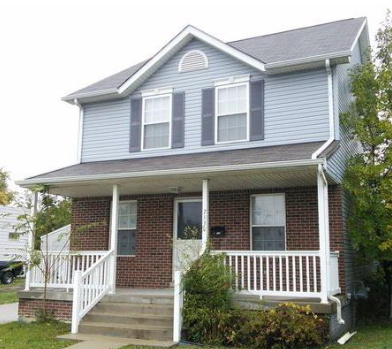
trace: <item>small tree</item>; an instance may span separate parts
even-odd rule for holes
[[[353,138],[360,143],[363,152],[349,159],[343,183],[345,189],[351,194],[352,204],[352,209],[349,219],[349,229],[354,247],[365,260],[371,262],[376,261],[380,263],[385,273],[385,277],[392,298],[392,20],[390,11],[388,11],[385,21],[376,36],[377,46],[376,52],[368,52],[368,58],[364,64],[356,66],[350,73],[351,89],[355,99],[347,112],[342,115],[343,126],[347,127]]]
[[[3,169],[0,168],[0,205],[7,205],[12,201],[14,194],[9,188],[8,185],[9,176],[7,172]]]
[[[71,219],[70,200],[49,194],[48,188],[43,186],[39,186],[33,189],[33,194],[27,194],[23,197],[15,201],[18,206],[24,208],[25,212],[18,217],[18,222],[14,228],[15,232],[22,234],[28,234],[31,232],[33,236],[33,248],[29,250],[26,262],[26,266],[30,269],[34,267],[38,268],[42,274],[44,279],[43,301],[43,305],[39,315],[40,319],[44,321],[50,320],[52,315],[47,312],[47,287],[51,273],[54,272],[54,268],[60,268],[58,260],[66,245],[67,246],[71,235],[66,236],[62,236],[62,249],[56,252],[55,258],[49,258],[48,237],[49,233],[70,223]],[[41,250],[41,237],[46,235],[45,244],[45,248]],[[36,192],[39,199],[38,203],[33,203],[33,196]],[[32,209],[34,204],[36,205],[35,213]]]

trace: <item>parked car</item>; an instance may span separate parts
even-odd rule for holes
[[[22,276],[24,272],[23,263],[19,261],[0,261],[0,280],[2,284],[11,284],[17,276]]]

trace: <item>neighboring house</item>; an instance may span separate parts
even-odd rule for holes
[[[22,215],[25,211],[21,208],[8,206],[0,206],[0,261],[23,261],[26,259],[27,247],[27,235],[15,232],[15,227],[18,223],[18,216]]]
[[[70,250],[70,238],[71,226],[67,225],[52,232],[42,236],[40,240],[41,251],[59,252],[68,253]]]
[[[151,58],[67,96],[62,100],[80,107],[79,159],[77,164],[18,182],[27,189],[39,183],[49,186],[51,192],[72,198],[72,229],[71,250],[79,251],[62,258],[50,281],[50,287],[74,289],[75,293],[53,292],[51,305],[57,317],[72,320],[73,332],[102,333],[142,338],[171,339],[178,341],[179,318],[176,293],[173,316],[173,281],[191,260],[204,251],[210,239],[213,252],[226,252],[226,262],[233,269],[235,296],[239,304],[250,306],[261,296],[270,307],[283,299],[310,304],[315,312],[331,313],[331,330],[334,337],[351,326],[351,296],[355,282],[362,279],[365,269],[357,264],[347,236],[348,199],[341,185],[346,158],[358,150],[358,145],[349,141],[339,122],[339,114],[345,110],[352,99],[349,89],[348,69],[362,62],[369,44],[366,18],[355,18],[226,43],[189,25]],[[38,304],[36,288],[42,286],[42,278],[36,269],[28,276],[27,291],[21,294],[19,314],[32,317]],[[339,314],[342,304],[343,320]]]

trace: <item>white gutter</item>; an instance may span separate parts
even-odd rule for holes
[[[113,174],[83,175],[78,176],[62,177],[36,178],[18,181],[15,183],[22,186],[28,186],[45,183],[46,184],[57,184],[75,182],[101,180],[139,178],[157,176],[185,175],[190,174],[200,174],[212,172],[223,172],[245,170],[270,169],[276,168],[310,166],[320,165],[324,163],[324,159],[310,159],[306,160],[302,160],[284,161],[235,165],[215,166],[188,168],[162,170],[158,170],[134,172],[128,172]]]
[[[328,99],[329,121],[329,132],[330,136],[328,140],[317,150],[312,154],[312,159],[317,159],[320,154],[335,140],[335,135],[334,116],[333,93],[333,87],[332,72],[329,59],[325,59],[325,63],[327,75],[328,91]]]
[[[77,150],[77,163],[81,163],[82,153],[82,139],[83,135],[84,115],[84,110],[82,106],[78,101],[77,99],[74,99],[74,104],[79,107],[79,122],[78,131]]]

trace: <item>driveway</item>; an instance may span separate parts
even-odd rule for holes
[[[12,303],[10,304],[0,305],[0,324],[3,324],[16,321],[18,320],[18,303]]]

